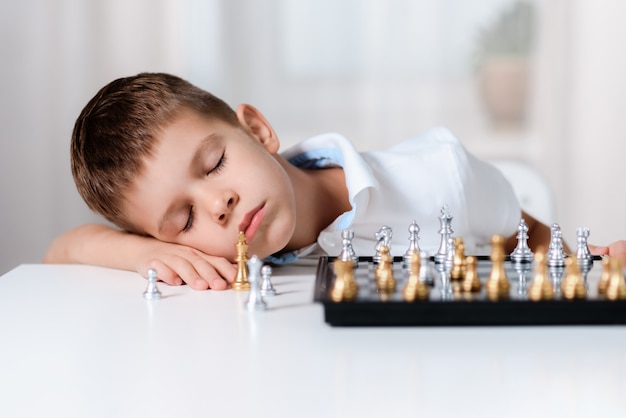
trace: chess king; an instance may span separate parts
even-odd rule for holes
[[[516,247],[515,231],[521,216],[527,221],[530,249],[549,244],[550,229],[522,211],[510,185],[496,169],[468,153],[454,135],[445,128],[435,128],[383,151],[358,152],[346,138],[335,133],[315,136],[279,153],[279,137],[263,114],[253,106],[243,103],[233,110],[224,101],[174,75],[159,73],[144,73],[111,81],[96,93],[79,115],[72,134],[71,167],[77,189],[88,206],[115,226],[102,223],[82,225],[67,231],[52,242],[43,260],[52,263],[84,263],[133,270],[145,275],[150,267],[159,271],[159,279],[171,285],[187,284],[196,289],[226,289],[237,275],[236,248],[239,232],[243,230],[250,253],[279,264],[296,260],[306,255],[338,254],[341,247],[340,231],[349,227],[355,234],[353,245],[356,252],[371,251],[374,228],[384,224],[395,230],[403,230],[410,219],[417,219],[421,229],[420,248],[433,254],[438,244],[436,211],[446,202],[458,220],[454,234],[463,237],[468,254],[487,250],[492,234],[506,235],[505,248],[508,254]],[[626,242],[619,241],[607,247],[590,246],[591,252],[608,254],[626,260]]]

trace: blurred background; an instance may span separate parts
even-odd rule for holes
[[[0,275],[21,263],[38,263],[52,239],[69,228],[101,219],[90,213],[75,190],[70,171],[69,144],[74,121],[84,105],[100,87],[114,79],[144,71],[173,72],[214,93],[234,106],[244,101],[256,105],[269,119],[280,136],[284,148],[313,134],[336,130],[349,138],[363,150],[384,148],[439,124],[449,127],[473,153],[486,160],[521,163],[538,173],[554,197],[554,211],[542,216],[544,222],[559,222],[566,240],[575,245],[575,229],[580,226],[591,227],[590,243],[606,243],[626,236],[621,170],[626,148],[626,52],[620,40],[626,39],[626,2],[613,0],[261,0],[5,0],[0,2],[0,241]]]

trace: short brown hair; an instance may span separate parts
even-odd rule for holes
[[[135,76],[117,79],[103,87],[89,102],[82,111],[74,126],[71,145],[71,165],[73,178],[80,194],[88,206],[111,222],[126,230],[137,232],[122,211],[126,191],[143,166],[143,159],[153,152],[156,134],[166,124],[171,121],[185,108],[192,109],[209,118],[221,120],[238,127],[236,113],[224,101],[176,76],[162,73],[142,73]]]

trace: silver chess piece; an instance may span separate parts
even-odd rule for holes
[[[392,229],[388,226],[383,226],[376,232],[375,237],[377,241],[375,248],[375,254],[373,258],[374,262],[379,262],[381,258],[381,251],[382,247],[386,247],[391,254],[391,245],[392,233],[393,235]]]
[[[261,284],[261,296],[272,296],[276,295],[276,291],[272,284],[271,280],[272,268],[268,265],[264,265],[261,269],[261,275],[262,279]]]
[[[551,227],[551,239],[548,252],[547,261],[548,266],[553,267],[563,267],[565,264],[565,256],[563,247],[562,234],[561,228],[558,224],[554,223]]]
[[[157,300],[161,299],[161,293],[157,286],[157,273],[155,269],[151,268],[148,271],[148,280],[146,289],[143,293],[143,298],[146,300]]]
[[[342,250],[339,257],[342,261],[354,261],[356,264],[358,261],[358,257],[356,254],[352,245],[352,241],[354,237],[354,232],[348,229],[344,229],[341,233],[342,241]]]
[[[577,241],[577,248],[576,255],[578,264],[593,264],[593,257],[590,252],[588,245],[588,238],[590,234],[589,228],[585,227],[580,227],[576,229]]]
[[[426,252],[422,251],[420,253],[420,258],[421,262],[420,267],[419,277],[422,282],[430,286],[434,286],[434,279],[435,273],[432,269],[429,262]]]
[[[247,261],[248,271],[248,280],[250,283],[250,289],[248,299],[245,304],[246,309],[249,311],[258,311],[265,310],[267,306],[261,294],[261,274],[262,262],[255,254]]]
[[[408,227],[409,235],[409,246],[403,257],[405,263],[408,265],[413,252],[421,253],[419,245],[419,236],[420,228],[414,219]]]
[[[533,261],[534,255],[528,246],[528,231],[529,229],[525,220],[522,218],[518,226],[517,245],[513,252],[510,255],[511,260],[517,263],[529,263]]]
[[[437,252],[434,257],[436,263],[440,263],[441,264],[445,263],[448,258],[449,246],[449,239],[451,238],[453,231],[451,227],[451,223],[453,218],[450,213],[448,205],[444,204],[441,210],[440,217],[439,215],[440,228],[438,232],[441,237],[439,248]]]

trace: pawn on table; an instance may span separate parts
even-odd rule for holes
[[[487,295],[490,300],[506,299],[509,295],[510,284],[508,280],[504,266],[505,255],[504,250],[504,237],[501,235],[494,235],[491,240],[492,249],[490,257],[492,264],[492,269],[485,285],[487,291]]]
[[[420,228],[414,219],[409,226],[408,231],[409,229],[409,246],[403,257],[404,261],[407,265],[409,264],[413,253],[415,252],[419,255],[421,251],[419,245],[419,236]]]
[[[248,281],[250,284],[250,290],[248,298],[245,304],[246,309],[249,311],[258,311],[265,310],[267,306],[261,294],[261,270],[263,263],[255,254],[247,261],[248,271]]]
[[[268,265],[264,265],[261,269],[261,279],[262,277],[261,286],[261,292],[262,296],[272,296],[276,295],[276,292],[271,281],[272,268]]]
[[[155,269],[151,268],[148,271],[148,281],[146,290],[143,293],[143,298],[147,300],[159,300],[161,297],[161,293],[157,286],[157,273]]]

